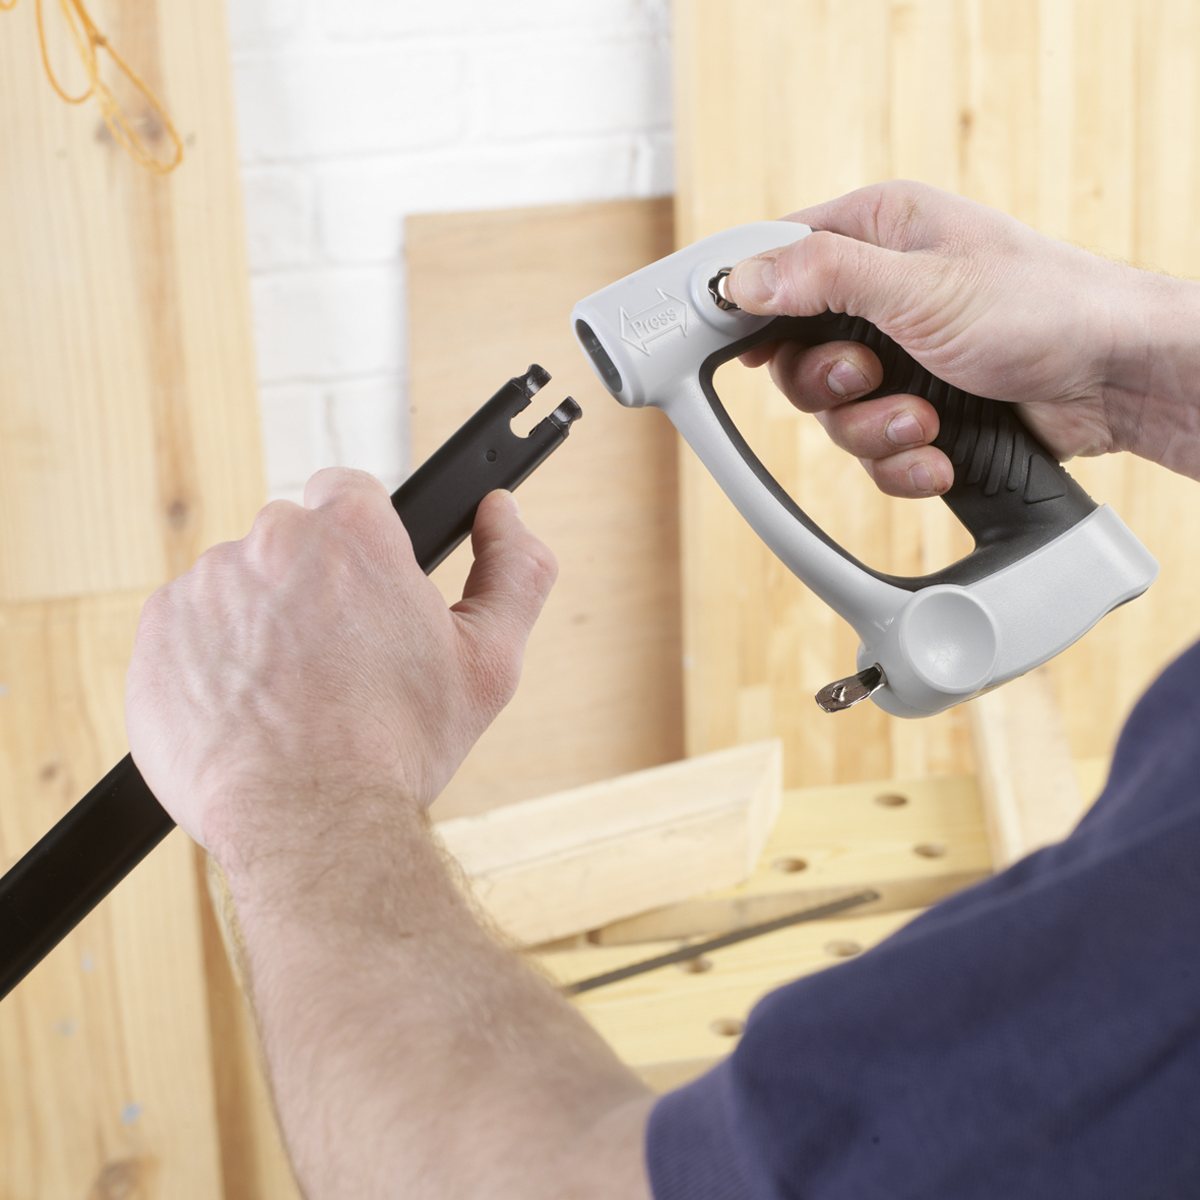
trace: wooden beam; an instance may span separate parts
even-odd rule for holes
[[[194,880],[192,844],[176,831],[0,1004],[0,1197],[104,1195],[97,1181],[120,1178],[128,1196],[167,1194],[193,1200],[222,1195],[222,1167],[200,931],[200,899]],[[134,594],[0,606],[0,871],[12,864],[126,750],[120,696],[143,595]]]
[[[782,770],[781,746],[775,740],[650,769],[470,817],[452,818],[434,826],[446,850],[459,862],[481,907],[505,935],[523,944],[544,943],[590,930],[614,920],[744,880],[754,871],[779,810]]]
[[[123,704],[125,673],[140,605],[150,590],[183,571],[207,545],[243,536],[265,496],[225,7],[175,0],[109,0],[96,15],[111,43],[161,98],[185,142],[185,163],[166,179],[144,171],[115,144],[94,104],[64,105],[47,82],[38,50],[35,4],[0,13],[0,128],[4,129],[5,163],[0,185],[0,542],[0,867],[9,865],[126,752]],[[0,1196],[170,1196],[179,1200],[280,1200],[296,1191],[247,1168],[247,1129],[262,1143],[273,1124],[239,1000],[221,984],[193,847],[176,832],[0,1005]],[[166,139],[144,99],[118,88],[131,119],[159,149]],[[63,31],[49,11],[52,40]]]
[[[0,42],[0,125],[5,131],[5,167],[0,194],[0,436],[0,601],[22,601],[154,587],[185,570],[208,545],[244,535],[265,494],[224,10],[177,0],[120,0],[105,7],[106,34],[164,100],[187,145],[187,159],[165,179],[140,168],[112,141],[94,105],[64,105],[47,84],[39,55],[33,5],[19,4],[4,16]],[[131,100],[131,117],[153,126],[141,100]]]
[[[1062,840],[1075,826],[1087,808],[1082,794],[1050,668],[1042,667],[973,701],[969,706],[983,807],[993,861],[1000,870],[1040,847]]]

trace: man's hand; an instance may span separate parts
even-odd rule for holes
[[[178,823],[225,862],[255,854],[261,843],[292,846],[303,858],[305,840],[327,837],[331,816],[322,797],[347,796],[335,813],[340,838],[361,833],[354,797],[386,794],[423,810],[437,796],[478,736],[508,701],[517,683],[525,641],[557,574],[553,555],[522,525],[513,497],[495,493],[482,503],[472,536],[476,557],[462,601],[450,609],[414,561],[408,537],[380,482],[361,472],[326,469],[309,481],[302,507],[283,501],[266,506],[246,539],[207,551],[188,574],[159,591],[144,609],[128,681],[127,717],[134,758],[151,788]]]
[[[146,606],[129,675],[127,722],[134,759],[168,812],[223,862],[241,925],[253,998],[282,1126],[299,1182],[311,1200],[488,1197],[498,1200],[648,1200],[642,1133],[654,1098],[560,995],[485,932],[447,871],[422,813],[516,687],[525,641],[556,575],[554,557],[523,527],[511,496],[495,492],[481,504],[472,534],[476,558],[461,601],[449,609],[415,562],[407,536],[381,485],[357,471],[322,471],[310,481],[302,507],[279,502],[264,509],[246,540],[214,549]]]
[[[975,394],[1020,404],[1024,420],[1059,459],[1128,449],[1192,477],[1200,477],[1200,337],[1200,288],[1136,270],[1049,239],[996,211],[924,185],[897,182],[865,188],[790,217],[821,232],[737,265],[728,281],[732,298],[750,313],[810,315],[829,309],[869,319],[939,378]],[[861,459],[882,491],[903,497],[941,494],[954,477],[948,458],[929,444],[938,435],[938,415],[924,398],[900,395],[852,404],[882,381],[880,363],[868,349],[848,341],[809,348],[781,341],[753,351],[742,360],[754,367],[768,361],[777,386],[802,410],[816,413],[835,442]]]

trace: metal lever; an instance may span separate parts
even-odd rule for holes
[[[865,700],[887,684],[886,674],[878,663],[854,675],[828,684],[817,693],[815,698],[818,705],[825,712],[832,713],[845,710]]]

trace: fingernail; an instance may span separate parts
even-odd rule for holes
[[[505,502],[515,515],[520,516],[520,510],[519,505],[515,496],[511,491],[500,489],[505,498]]]
[[[939,489],[928,467],[922,463],[918,463],[908,470],[911,484],[916,491],[926,494],[936,494]]]
[[[742,262],[735,268],[733,280],[737,292],[744,301],[751,304],[765,305],[773,299],[777,286],[777,266],[774,258],[753,258]]]
[[[870,390],[870,382],[855,365],[845,359],[834,362],[827,374],[826,382],[829,389],[833,394],[844,397],[860,395]]]
[[[901,412],[888,425],[886,429],[886,435],[889,441],[897,445],[910,445],[924,441],[924,433],[919,423],[911,413]],[[927,468],[922,468],[928,476]]]

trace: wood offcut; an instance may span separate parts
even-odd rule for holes
[[[477,902],[503,934],[524,945],[556,941],[711,889],[740,883],[753,873],[779,813],[782,777],[781,747],[775,740],[662,766],[479,814],[442,821],[433,827],[446,850],[460,864]]]

